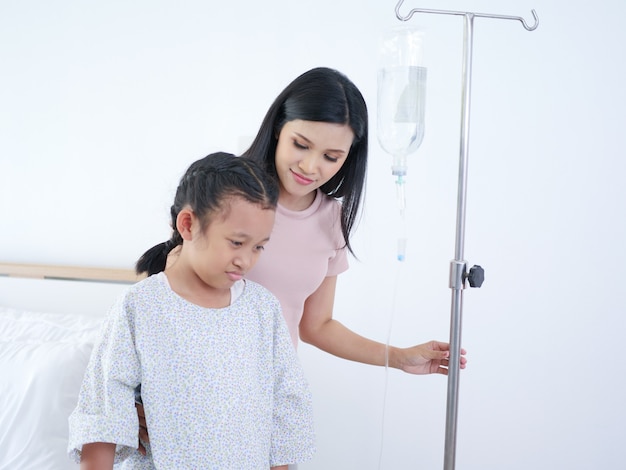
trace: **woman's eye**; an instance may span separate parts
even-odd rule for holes
[[[304,150],[308,148],[307,146],[302,144],[297,141],[294,140],[294,145],[296,148]]]
[[[264,246],[262,245],[260,245],[256,247],[257,252],[258,251],[262,251],[264,250]]]
[[[328,155],[325,155],[325,157],[328,161],[333,162],[337,162],[338,160],[338,158]]]
[[[231,240],[231,244],[236,247],[239,247],[243,245],[243,243],[235,240]]]

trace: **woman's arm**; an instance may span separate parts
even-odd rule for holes
[[[362,337],[332,318],[337,276],[331,276],[326,278],[314,293],[306,300],[302,317],[299,328],[300,338],[305,342],[313,345],[329,353],[342,358],[366,364],[384,366],[386,362],[387,345]],[[430,342],[407,348],[400,348],[389,346],[388,366],[413,374],[448,373],[449,344],[431,340]],[[465,350],[461,350],[460,368],[465,368],[466,363]]]
[[[145,447],[143,443],[149,443],[149,437],[145,415],[145,412],[142,404],[138,403],[134,403],[136,408],[138,417],[139,425],[138,440],[139,438],[138,447],[138,452],[142,455],[146,456],[147,452]]]
[[[110,443],[96,442],[98,443],[90,443],[82,446],[80,470],[111,470],[113,467],[116,444]]]

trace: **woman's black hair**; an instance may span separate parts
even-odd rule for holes
[[[202,230],[206,229],[211,220],[211,216],[217,212],[225,209],[229,198],[239,197],[264,209],[275,210],[279,191],[277,181],[266,173],[264,168],[252,159],[243,159],[227,153],[219,152],[207,156],[193,163],[181,179],[177,189],[175,199],[170,211],[173,231],[170,240],[156,245],[141,256],[135,267],[137,274],[147,273],[151,275],[165,270],[168,253],[175,247],[182,244],[183,240],[176,227],[177,216],[183,208],[189,207],[199,219]]]
[[[286,123],[297,119],[301,120],[345,124],[351,127],[354,134],[354,139],[346,160],[339,172],[320,188],[325,195],[342,200],[341,219],[342,232],[348,250],[354,255],[350,242],[350,236],[358,215],[365,185],[367,165],[368,143],[368,115],[366,103],[358,88],[345,75],[334,69],[320,67],[305,72],[289,84],[278,96],[270,107],[262,122],[259,132],[249,148],[242,156],[262,163],[270,174],[277,178],[275,159],[278,137],[282,128]]]

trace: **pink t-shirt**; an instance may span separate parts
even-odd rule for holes
[[[347,250],[344,246],[344,240],[341,230],[340,213],[341,207],[339,202],[318,190],[314,201],[311,206],[302,211],[291,211],[278,204],[274,228],[271,237],[257,263],[248,273],[246,277],[264,286],[279,299],[294,345],[298,344],[298,326],[303,313],[304,302],[320,285],[325,277],[340,274],[348,269]]]

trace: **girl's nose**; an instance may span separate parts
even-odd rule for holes
[[[233,265],[238,269],[245,272],[247,268],[246,264],[245,257],[239,255],[234,259],[233,260]]]
[[[232,262],[237,268],[245,273],[249,270],[253,262],[254,255],[246,253],[239,253]]]

